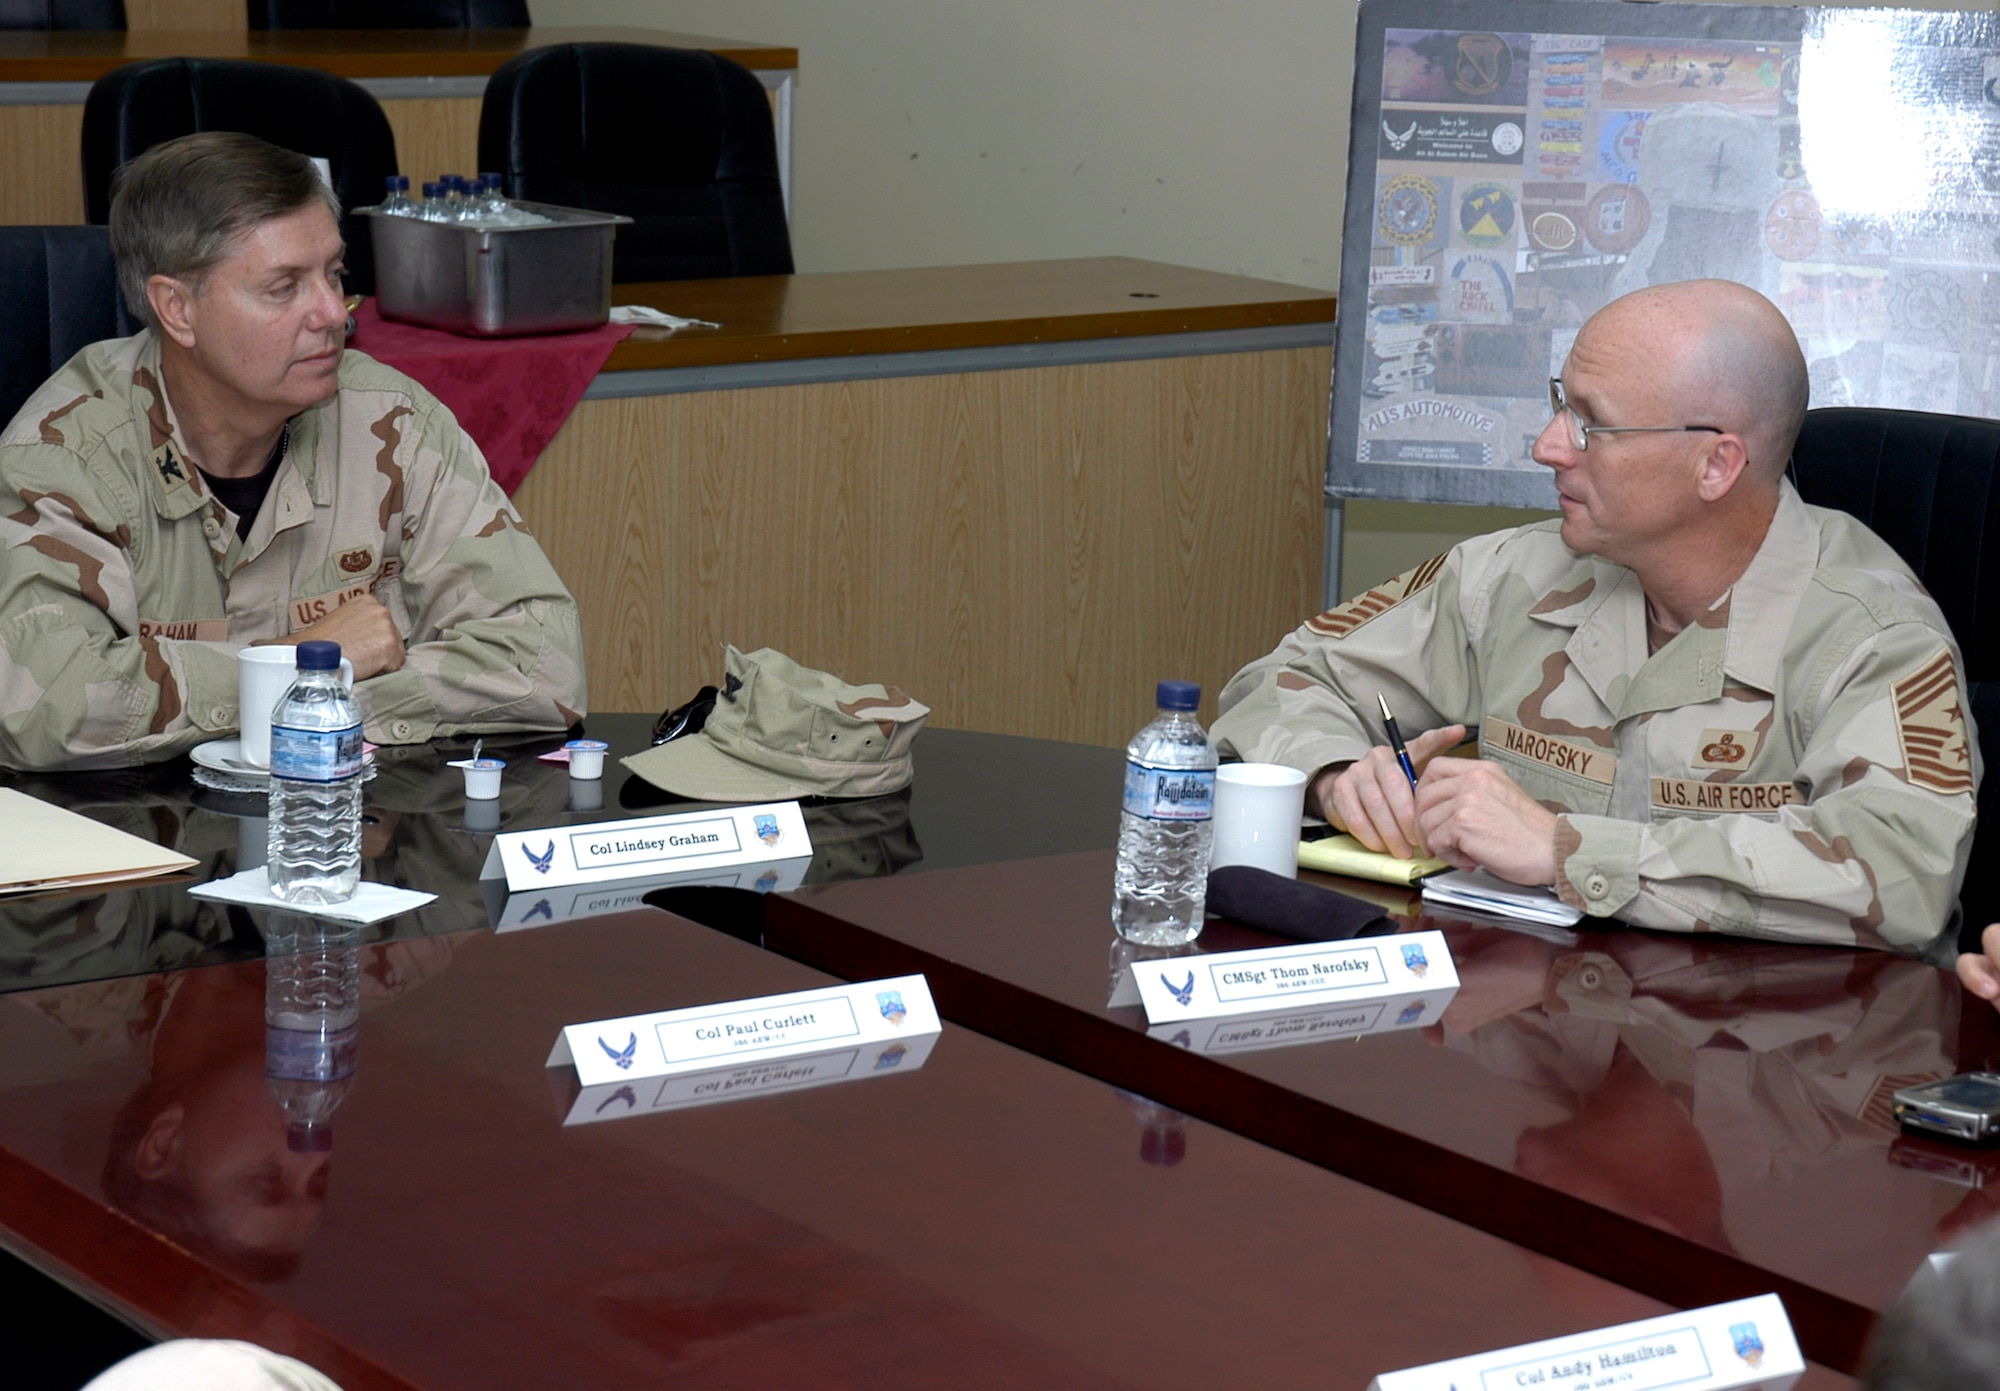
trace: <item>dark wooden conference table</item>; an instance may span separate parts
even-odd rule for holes
[[[1389,894],[1398,926],[1441,926],[1467,983],[1441,1028],[1209,1058],[1147,1036],[1136,1010],[1103,1006],[1119,965],[1106,915],[1120,767],[1118,750],[929,729],[908,795],[810,812],[817,852],[802,889],[764,899],[736,889],[673,889],[642,908],[496,933],[507,906],[476,883],[490,833],[672,809],[615,766],[596,796],[533,756],[555,740],[512,743],[497,816],[466,809],[448,747],[383,750],[369,796],[368,875],[438,892],[437,904],[358,933],[361,1036],[352,1083],[316,1099],[331,1148],[295,1153],[264,1071],[267,915],[189,899],[184,882],[0,904],[0,1246],[152,1336],[239,1336],[306,1358],[348,1388],[856,1384],[923,1378],[956,1386],[1362,1386],[1378,1372],[1777,1288],[1817,1360],[1803,1386],[1842,1387],[1867,1323],[1928,1251],[1986,1211],[1978,1157],[1899,1141],[1881,1120],[1882,1086],[1984,1060],[1995,1033],[1938,972],[1886,958],[1599,933],[1571,943],[1416,916]],[[566,1127],[574,1075],[543,1064],[561,1024],[902,972],[919,962],[949,1022],[918,1069],[671,1110],[644,1086],[604,1101],[617,1118]],[[10,779],[23,790],[187,849],[206,878],[232,871],[259,831],[256,799],[193,786],[184,762],[137,774]],[[644,746],[646,719],[609,715],[587,725],[619,754]],[[1221,924],[1202,939],[1207,950],[1269,940]]]

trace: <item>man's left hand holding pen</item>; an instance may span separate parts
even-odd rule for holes
[[[1442,756],[1466,740],[1466,726],[1455,724],[1423,732],[1406,744],[1413,781],[1392,744],[1377,745],[1355,762],[1331,765],[1316,773],[1310,792],[1325,818],[1369,848],[1405,859],[1430,854],[1462,869],[1484,868],[1518,885],[1553,884],[1556,873],[1555,836],[1556,814],[1529,797],[1496,762]]]

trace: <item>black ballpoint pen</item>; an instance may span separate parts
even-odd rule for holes
[[[1378,690],[1378,702],[1390,744],[1414,792],[1417,788],[1417,776],[1395,718],[1382,694]]]

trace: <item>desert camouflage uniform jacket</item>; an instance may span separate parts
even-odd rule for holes
[[[1459,722],[1478,728],[1479,749],[1557,817],[1557,893],[1580,910],[1642,926],[1919,951],[1952,918],[1971,842],[1979,764],[1956,647],[1938,610],[1890,548],[1850,516],[1806,506],[1788,484],[1762,546],[1731,592],[1649,658],[1644,593],[1632,571],[1567,550],[1555,521],[1477,538],[1301,626],[1274,653],[1240,671],[1223,692],[1214,735],[1223,753],[1311,770],[1357,758],[1382,737],[1368,711],[1383,692],[1406,734]]]
[[[487,471],[481,454],[441,404],[408,378],[350,350],[341,360],[338,395],[292,419],[288,451],[246,541],[190,463],[160,379],[157,339],[145,333],[87,347],[36,392],[0,437],[0,764],[18,768],[95,767],[165,759],[238,727],[235,651],[256,640],[285,638],[353,599],[372,594],[392,615],[408,648],[404,666],[359,684],[367,737],[379,743],[412,743],[459,732],[567,728],[586,708],[576,604]]]

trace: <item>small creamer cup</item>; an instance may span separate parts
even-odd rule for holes
[[[1295,879],[1307,774],[1301,770],[1265,763],[1222,764],[1216,772],[1211,869],[1232,865],[1247,865]]]
[[[567,742],[565,747],[569,754],[568,767],[570,777],[579,780],[594,780],[602,778],[604,757],[608,747],[607,742],[591,739],[580,739]]]
[[[506,765],[503,760],[491,758],[453,760],[448,766],[459,768],[463,773],[466,798],[470,801],[489,801],[497,799],[500,792],[501,774]]]

